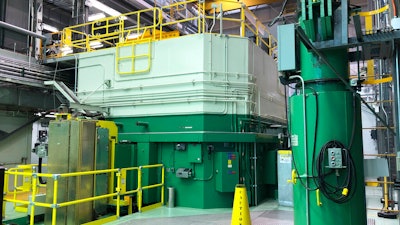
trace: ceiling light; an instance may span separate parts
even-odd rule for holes
[[[90,48],[96,49],[94,48],[99,48],[103,47],[103,44],[99,41],[92,41],[88,44],[90,44]]]
[[[66,45],[64,46],[59,50],[64,51],[69,51],[73,49],[69,46],[67,45]]]
[[[73,50],[70,46],[66,45],[60,48],[62,56],[66,56],[65,55],[73,53]]]
[[[125,38],[129,40],[138,38],[139,37],[143,34],[141,33],[134,33],[130,34]]]
[[[42,30],[46,30],[51,32],[55,32],[53,33],[58,32],[60,31],[57,29],[57,28],[44,23],[42,23]]]
[[[88,21],[93,21],[101,19],[106,17],[107,16],[103,13],[97,13],[95,14],[89,15],[88,17]]]
[[[86,0],[85,5],[96,8],[108,14],[109,15],[116,17],[121,15],[121,13],[110,7],[96,0]]]

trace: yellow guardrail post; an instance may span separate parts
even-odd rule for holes
[[[16,174],[14,175],[14,179],[13,194],[13,199],[16,200],[17,196],[17,187],[18,175]],[[17,204],[18,203],[14,202],[14,208],[16,208]]]
[[[166,167],[162,166],[162,175],[161,180],[162,178],[161,184],[162,182],[161,191],[161,204],[164,205],[164,200],[165,196],[164,195],[165,187],[164,182],[165,184],[165,168]]]
[[[119,219],[120,213],[120,199],[121,183],[121,173],[119,168],[118,171],[116,175],[117,177],[117,190],[116,188],[117,194],[117,202],[116,211],[116,215]]]
[[[54,174],[56,175],[53,175],[54,184],[53,191],[53,196],[52,213],[52,225],[56,225],[57,209],[58,205],[57,207],[58,188],[58,180],[60,176],[58,174]]]
[[[245,25],[245,10],[244,5],[242,5],[240,11],[240,22],[241,20],[240,24],[241,22],[240,35],[241,37],[245,37],[246,26]]]
[[[35,206],[36,195],[37,189],[37,174],[33,174],[32,177],[32,195],[30,203],[29,203],[31,207],[30,215],[30,225],[34,225]]]
[[[138,170],[138,197],[137,199],[138,211],[141,212],[142,204],[142,195],[143,197],[142,188],[142,166],[140,166]]]

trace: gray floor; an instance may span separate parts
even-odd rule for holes
[[[106,224],[109,225],[128,225],[132,224],[149,225],[230,225],[232,209],[209,209],[203,210],[179,207],[173,208],[162,207],[143,213],[137,213],[123,217],[116,221]],[[250,209],[252,225],[293,225],[293,212],[292,208],[279,206],[276,201],[268,201],[255,207],[251,207]],[[379,209],[383,207],[380,201],[382,194],[381,188],[377,187],[366,187],[367,204],[367,208]],[[368,225],[399,225],[399,219],[386,219],[377,217],[378,210],[368,210],[367,213],[368,221]]]
[[[170,208],[164,206],[156,209],[141,213],[135,213],[131,215],[122,217],[116,221],[114,221],[106,224],[109,225],[138,225],[136,224],[145,225],[231,225],[232,208],[218,209],[197,209],[180,207]],[[250,210],[252,225],[293,225],[293,209],[290,207],[285,207],[278,205],[277,201],[270,200],[263,203],[258,206],[251,207]],[[379,202],[382,196],[382,189],[379,187],[367,187],[366,190],[367,208],[381,209],[383,205]],[[386,219],[377,217],[377,212],[380,210],[372,210],[367,210],[368,225],[399,225],[399,219]],[[26,215],[23,213],[15,213],[11,203],[7,203],[6,213],[6,217],[10,219],[11,216],[21,217]],[[394,198],[397,199],[396,192]]]

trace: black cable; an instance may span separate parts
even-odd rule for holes
[[[325,197],[336,203],[341,204],[348,202],[354,195],[356,188],[357,179],[356,178],[355,167],[354,162],[351,155],[349,151],[341,142],[334,140],[328,142],[322,147],[317,160],[317,164],[318,180],[319,188]],[[326,153],[329,148],[340,148],[342,152],[343,165],[346,165],[346,167],[340,168],[329,168],[325,166]],[[339,169],[342,175],[345,172],[343,181],[340,185],[339,181]],[[330,177],[332,181],[332,175],[337,176],[336,184],[329,180]],[[343,195],[342,193],[344,189],[348,189],[349,193]]]
[[[310,88],[313,92],[314,97],[315,95],[315,101],[316,101],[315,105],[316,109],[316,115],[315,119],[314,136],[313,151],[312,160],[312,176],[315,177],[314,169],[315,167],[315,158],[316,150],[317,136],[319,116],[319,107],[318,94],[315,90],[314,88],[308,87],[309,90]],[[314,178],[314,182],[316,185],[318,187],[317,183],[315,183],[315,179]]]
[[[38,169],[38,173],[42,173],[42,157],[39,157]],[[44,181],[43,178],[44,177],[39,176],[39,180],[40,184],[46,184],[47,182],[48,181]]]
[[[350,151],[352,148],[352,147],[354,140],[355,135],[357,114],[356,107],[356,97],[354,92],[353,94],[353,124],[351,137],[350,142],[348,148]]]

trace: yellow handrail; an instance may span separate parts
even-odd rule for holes
[[[59,57],[64,55],[60,49],[67,49],[76,53],[79,51],[89,52],[98,49],[92,45],[96,42],[98,46],[109,47],[113,47],[118,44],[122,46],[128,42],[132,42],[139,41],[144,38],[150,38],[150,41],[162,40],[168,38],[195,33],[210,33],[206,28],[206,19],[209,20],[217,19],[221,22],[231,22],[238,23],[240,28],[238,35],[242,37],[246,37],[246,30],[254,35],[256,44],[260,46],[266,46],[270,55],[276,57],[276,39],[260,21],[253,12],[240,2],[237,2],[241,11],[238,18],[226,17],[216,18],[206,14],[205,1],[191,0],[176,2],[166,6],[150,8],[128,13],[122,14],[120,16],[103,18],[99,20],[64,28],[59,34],[61,34],[61,43],[49,46],[52,48],[60,50],[55,54],[50,55],[50,57]],[[153,15],[153,24],[145,25],[142,23],[143,15]],[[173,34],[169,35],[171,27],[176,27],[180,29],[180,34]],[[137,25],[133,27],[126,27],[126,21],[134,21]],[[185,27],[193,27],[190,32],[181,29]],[[164,31],[167,26],[169,31]],[[269,41],[264,41],[265,37]],[[185,12],[183,15],[181,11]]]
[[[165,188],[164,190],[164,185],[165,177],[164,179],[165,174],[165,170],[163,164],[156,164],[152,165],[140,166],[138,172],[138,194],[137,203],[139,212],[141,212],[145,209],[142,206],[143,194],[143,190],[161,187],[161,198],[160,202],[153,204],[149,206],[146,206],[146,208],[151,209],[151,208],[156,206],[163,205],[164,203],[164,194]],[[153,184],[145,186],[142,186],[142,170],[145,169],[151,169],[153,168],[161,168],[162,175],[161,176],[161,182],[157,184]]]
[[[33,216],[35,212],[35,207],[43,207],[52,209],[52,225],[56,225],[57,211],[58,208],[104,199],[108,199],[116,197],[116,212],[115,219],[119,217],[121,204],[120,196],[135,193],[138,195],[137,202],[139,212],[150,207],[159,206],[164,204],[164,192],[165,172],[163,164],[155,164],[153,165],[147,165],[138,167],[134,167],[118,169],[110,169],[90,171],[76,172],[56,174],[40,173],[34,173],[20,172],[21,168],[13,168],[6,171],[6,176],[8,180],[10,175],[14,175],[14,178],[18,178],[18,176],[30,176],[32,183],[32,196],[31,201],[25,200],[19,200],[15,197],[11,199],[6,197],[4,201],[16,204],[31,204],[30,212]],[[64,178],[84,176],[102,174],[107,173],[117,175],[116,188],[111,193],[63,202],[58,202],[58,192],[59,180]],[[38,180],[41,177],[45,177],[53,180],[52,198],[53,198],[51,203],[37,202],[36,197],[40,186]],[[144,190],[161,187],[161,201],[150,206],[142,207],[143,191]],[[161,168],[161,183],[144,185],[142,183],[142,170],[147,169],[153,169],[156,168]],[[126,178],[127,180],[126,171],[137,171],[138,184],[136,189],[126,191]],[[30,225],[34,225],[34,217],[30,217]]]
[[[368,34],[372,34],[373,32],[373,16],[377,14],[381,13],[389,9],[389,5],[387,5],[383,7],[375,10],[364,12],[358,12],[353,14],[357,14],[363,17],[365,17],[365,33]],[[366,84],[376,84],[380,82],[377,78],[376,80],[374,76],[375,75],[374,66],[374,60],[367,60],[367,77],[366,82],[363,83]],[[368,78],[370,77],[373,76],[373,78],[372,79]]]

